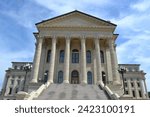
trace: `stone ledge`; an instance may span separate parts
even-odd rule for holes
[[[121,95],[119,99],[122,100],[132,100],[133,99],[132,96],[128,95],[122,95],[122,97]]]

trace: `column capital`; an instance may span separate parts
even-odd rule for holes
[[[69,42],[71,41],[71,37],[69,36],[65,36],[65,40]]]
[[[85,43],[86,39],[87,38],[81,38],[80,41],[81,39],[81,43]]]
[[[39,36],[37,39],[37,43],[42,43],[44,38],[44,37]]]
[[[113,45],[114,47],[115,43],[114,40],[110,39],[108,41],[109,45]]]

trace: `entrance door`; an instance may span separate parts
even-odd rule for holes
[[[79,75],[78,71],[74,70],[73,72],[72,70],[71,79],[71,84],[79,84]]]
[[[102,71],[102,80],[104,84],[105,86],[106,84],[106,76],[105,72]]]

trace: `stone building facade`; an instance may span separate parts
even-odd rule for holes
[[[27,64],[31,64],[32,66],[32,62],[12,62],[12,66],[6,70],[6,72],[4,80],[2,89],[1,94],[3,98],[3,99],[7,99],[14,100],[16,99],[16,94],[20,91],[26,91],[27,93],[28,89],[28,85],[30,80],[31,75],[31,71],[30,71],[26,73],[25,69],[24,71],[24,66]]]
[[[146,81],[145,76],[146,73],[142,70],[141,71],[139,67],[141,66],[138,64],[119,64],[119,66],[121,66],[125,67],[127,71],[124,75],[124,81],[125,93],[126,95],[130,95],[133,99],[146,99],[148,96],[146,84],[145,79]]]
[[[75,11],[37,23],[36,25],[38,32],[34,33],[36,40],[36,47],[32,71],[25,75],[25,71],[18,71],[14,68],[18,74],[23,73],[24,79],[28,79],[25,84],[26,90],[21,87],[14,92],[20,91],[17,95],[18,98],[23,97],[22,99],[35,99],[42,94],[43,91],[47,89],[53,84],[61,84],[68,85],[66,84],[79,85],[93,85],[99,87],[107,93],[110,99],[119,99],[123,94],[123,83],[118,71],[118,63],[117,59],[115,42],[119,34],[114,34],[115,29],[117,25],[112,23],[84,13],[79,11]],[[126,89],[125,93],[132,99],[146,99],[147,93],[144,74],[143,72],[139,71],[139,65],[131,65],[133,67],[137,69],[136,73],[127,72],[125,76],[125,83]],[[13,77],[8,79],[9,69],[6,76],[3,89],[4,89],[3,94],[7,95],[12,91],[11,86],[14,83],[16,87],[19,78],[21,79],[19,83],[24,81],[22,77],[14,78],[17,80],[12,81]],[[132,76],[134,76],[133,81],[135,90],[133,90],[132,83]],[[122,66],[128,67],[130,65],[124,64]],[[18,65],[25,64],[20,62]],[[11,69],[10,72],[16,72]],[[17,62],[12,64],[17,65]],[[14,93],[11,94],[14,95]]]

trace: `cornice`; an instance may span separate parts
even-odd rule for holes
[[[107,31],[114,32],[114,27],[106,26],[86,26],[88,27],[82,26],[76,26],[78,27],[72,26],[41,26],[37,29],[42,30],[67,30],[72,31],[70,30],[75,31]]]

